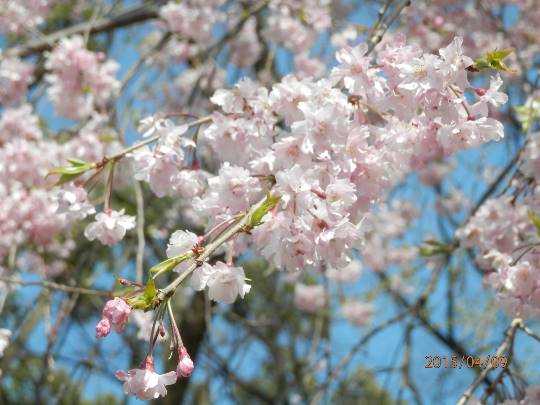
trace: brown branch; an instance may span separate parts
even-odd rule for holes
[[[57,290],[70,293],[84,294],[88,295],[111,296],[113,291],[100,290],[77,287],[60,284],[53,282],[43,280],[35,281],[21,280],[8,277],[0,276],[0,281],[9,284],[17,284],[23,286],[40,286],[44,288]]]
[[[463,345],[452,337],[444,333],[434,325],[424,311],[425,304],[425,300],[420,300],[413,304],[409,303],[401,294],[389,286],[389,279],[387,275],[383,273],[377,272],[376,274],[387,287],[388,291],[395,301],[402,307],[406,309],[409,314],[415,318],[438,340],[458,355],[467,357],[468,356],[478,357],[471,352],[471,350],[466,349]],[[490,386],[492,382],[487,375],[483,380],[486,385]]]
[[[31,41],[26,44],[6,50],[6,55],[11,56],[25,57],[51,49],[54,44],[59,40],[66,37],[87,32],[91,34],[112,31],[116,29],[153,19],[158,18],[158,12],[156,7],[148,4],[144,4],[129,8],[111,17],[105,17],[95,21],[86,21],[52,33],[43,38]],[[160,3],[160,1],[154,3]]]
[[[394,9],[392,13],[385,19],[383,19],[384,14],[388,8],[390,1],[385,6],[382,12],[379,12],[379,19],[375,25],[372,31],[368,40],[368,49],[366,52],[365,56],[369,55],[380,42],[389,28],[397,19],[405,7],[409,6],[411,4],[411,0],[402,0]]]
[[[512,347],[516,332],[520,328],[522,324],[522,319],[517,318],[512,321],[510,326],[505,333],[505,338],[498,348],[496,352],[496,356],[500,356]],[[469,399],[472,395],[475,389],[484,381],[486,381],[488,373],[491,371],[492,367],[491,361],[487,366],[478,376],[474,381],[467,389],[458,401],[457,405],[465,405]],[[494,386],[491,383],[490,386]]]
[[[340,372],[347,368],[350,363],[357,352],[373,337],[388,327],[399,321],[404,317],[405,313],[401,313],[396,316],[387,320],[379,325],[373,328],[361,338],[341,360],[334,368],[323,384],[310,402],[311,405],[315,405],[321,402],[323,396],[329,385],[339,376]]]

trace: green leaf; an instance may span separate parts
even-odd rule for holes
[[[53,186],[58,186],[63,184],[68,183],[72,181],[76,178],[83,174],[84,173],[81,173],[77,174],[62,174],[59,179],[55,182]]]
[[[158,276],[173,270],[177,265],[191,258],[195,255],[193,251],[189,251],[182,255],[171,258],[161,262],[149,269],[150,273],[155,273],[153,277],[154,279]]]
[[[528,211],[528,215],[531,220],[535,226],[536,228],[537,233],[540,237],[540,218],[539,218],[532,213],[531,211]]]
[[[487,53],[482,57],[477,59],[472,67],[479,70],[489,69],[500,70],[506,72],[513,73],[517,72],[506,65],[503,61],[513,52],[513,49],[504,49],[502,50],[495,50]]]
[[[421,256],[428,257],[444,254],[449,254],[455,249],[455,245],[448,245],[435,240],[427,240],[423,242],[423,246],[420,246],[419,253]]]
[[[51,171],[47,175],[47,177],[51,175],[59,174],[60,178],[54,183],[54,187],[55,186],[63,184],[70,182],[83,174],[87,171],[92,169],[95,167],[93,163],[91,163],[76,159],[69,159],[68,162],[72,165],[64,168],[57,168]]]
[[[69,163],[70,163],[74,166],[87,166],[90,164],[87,162],[82,160],[71,158],[72,159],[67,159]]]
[[[281,199],[281,195],[273,195],[268,193],[265,200],[261,206],[256,209],[251,215],[249,225],[252,229],[262,223],[262,219],[268,212],[272,210]]]
[[[120,290],[115,291],[113,294],[114,297],[122,297],[127,295],[131,293],[135,290],[135,287],[133,286],[129,286],[131,287],[127,287]]]
[[[131,307],[135,309],[150,310],[156,307],[158,303],[158,298],[157,290],[155,287],[155,283],[153,278],[149,278],[145,289],[143,293],[135,297],[128,299],[128,303]]]

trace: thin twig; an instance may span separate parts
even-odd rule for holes
[[[173,295],[176,290],[183,281],[186,278],[199,267],[222,245],[248,225],[252,215],[266,200],[266,196],[253,206],[252,206],[250,210],[246,213],[242,219],[231,227],[212,242],[205,246],[204,250],[196,259],[193,264],[168,285],[163,289],[159,290],[158,297],[159,301],[162,301],[166,298]]]
[[[0,281],[10,284],[15,284],[25,286],[39,286],[50,289],[58,290],[71,293],[85,294],[90,295],[109,296],[113,293],[111,291],[91,289],[78,287],[69,286],[48,281],[43,280],[37,281],[32,281],[15,279],[13,278],[0,276]]]
[[[392,13],[385,19],[375,26],[368,40],[368,49],[366,52],[365,56],[369,55],[381,41],[385,34],[389,28],[395,21],[399,16],[403,9],[411,4],[411,0],[402,0],[394,9]]]
[[[333,369],[332,373],[331,373],[315,395],[310,403],[312,405],[320,403],[324,393],[334,380],[338,377],[340,372],[346,369],[348,365],[358,351],[373,337],[386,328],[402,319],[405,315],[405,313],[401,313],[394,317],[373,328],[360,339]]]
[[[505,333],[505,338],[501,344],[498,348],[496,352],[496,356],[501,356],[508,349],[512,346],[517,329],[521,328],[522,324],[522,320],[519,318],[515,318],[512,322],[510,326]],[[464,393],[460,398],[457,405],[465,405],[477,387],[486,379],[488,374],[492,370],[492,365],[490,361],[486,368],[477,376],[477,377],[472,384],[468,387]]]
[[[137,230],[136,228],[137,235],[137,242],[136,265],[136,274],[135,281],[138,283],[142,283],[143,279],[144,263],[145,238],[144,229],[145,216],[144,211],[144,201],[143,196],[142,189],[138,181],[134,179],[134,187],[136,200],[137,214]]]

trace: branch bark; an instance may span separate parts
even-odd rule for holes
[[[146,4],[135,6],[127,9],[111,17],[105,17],[95,21],[86,21],[55,32],[43,38],[31,41],[29,43],[16,47],[7,50],[5,54],[11,56],[25,57],[51,49],[56,42],[62,38],[78,34],[83,34],[87,32],[91,34],[111,31],[120,28],[143,22],[148,20],[157,18],[159,14],[156,6],[163,1],[158,1],[153,4]]]

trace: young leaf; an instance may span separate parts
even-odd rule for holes
[[[129,286],[131,287],[127,287],[120,290],[115,291],[113,294],[114,297],[123,297],[131,293],[135,290],[135,287],[133,286]]]
[[[255,210],[251,216],[249,225],[252,229],[262,223],[262,219],[267,213],[273,209],[280,200],[282,196],[276,195],[272,195],[268,193],[265,200],[261,206]]]
[[[528,215],[531,220],[532,221],[536,228],[537,233],[540,237],[540,218],[539,218],[530,211],[528,211]]]
[[[67,159],[70,164],[71,162],[72,166],[86,166],[90,165],[89,163],[82,160],[77,159],[73,158],[69,159]]]
[[[143,293],[135,297],[128,299],[128,303],[132,308],[137,309],[150,310],[156,307],[158,303],[157,296],[157,290],[155,287],[155,283],[153,278],[149,278],[145,289]]]
[[[182,255],[171,258],[161,262],[154,266],[149,269],[150,273],[155,273],[153,277],[154,279],[160,275],[168,272],[173,270],[177,265],[193,257],[194,253],[190,251]]]
[[[482,58],[478,58],[474,63],[473,68],[477,70],[492,69],[497,70],[501,70],[505,72],[514,73],[517,71],[512,69],[505,64],[503,60],[510,55],[513,51],[513,49],[505,49],[503,50],[495,50],[491,52],[487,52]]]
[[[54,184],[54,186],[64,184],[71,181],[85,173],[87,171],[94,168],[94,164],[75,159],[69,159],[70,166],[63,168],[57,168],[51,171],[47,175],[47,177],[51,175],[58,174],[61,176]]]
[[[455,246],[451,245],[444,244],[440,242],[433,240],[426,240],[423,245],[419,249],[419,253],[421,256],[428,257],[434,256],[442,254],[449,254],[454,250]]]

